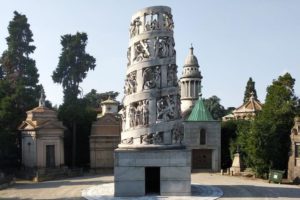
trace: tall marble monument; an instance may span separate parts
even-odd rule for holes
[[[122,111],[122,125],[121,142],[115,152],[114,172],[115,178],[115,196],[142,196],[146,194],[171,195],[190,195],[191,189],[191,180],[190,176],[191,164],[191,154],[182,143],[183,137],[183,128],[180,113],[180,97],[178,85],[175,44],[173,36],[174,23],[170,8],[165,6],[146,7],[133,15],[130,25],[130,40],[127,54],[128,60],[124,91],[125,95],[123,102],[124,108]]]

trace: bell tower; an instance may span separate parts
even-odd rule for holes
[[[198,61],[196,57],[193,52],[194,48],[191,46],[189,54],[186,58],[185,61],[183,69],[182,76],[180,79],[181,97],[181,109],[182,113],[193,106],[198,99],[201,92],[201,82],[202,78],[201,73],[199,70],[200,65],[199,67]]]

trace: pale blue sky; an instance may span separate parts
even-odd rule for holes
[[[300,1],[294,0],[210,0],[186,0],[182,1],[176,0],[109,0],[105,1],[97,0],[88,0],[84,1],[74,0],[1,0],[0,5],[0,50],[1,54],[7,47],[5,39],[8,35],[7,27],[9,22],[13,17],[14,9],[26,15],[31,26],[35,42],[37,48],[33,56],[36,61],[40,76],[40,81],[43,85],[48,99],[54,104],[61,104],[63,96],[61,86],[53,83],[51,76],[52,72],[56,68],[61,50],[60,39],[61,35],[79,32],[86,32],[88,36],[87,52],[94,56],[98,62],[94,71],[90,71],[81,85],[85,94],[93,88],[100,92],[112,90],[120,92],[119,100],[123,97],[123,90],[127,59],[126,55],[129,39],[128,31],[131,17],[136,11],[145,7],[157,5],[166,5],[172,8],[175,25],[175,39],[177,55],[178,74],[180,78],[184,60],[189,51],[190,44],[193,43],[194,52],[198,59],[203,77],[203,96],[207,98],[213,95],[217,95],[225,107],[231,106],[235,107],[241,105],[247,80],[251,76],[255,81],[259,100],[264,101],[266,93],[266,87],[271,84],[273,79],[289,71],[296,80],[295,92],[300,97]]]

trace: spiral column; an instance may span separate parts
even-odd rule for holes
[[[173,33],[174,23],[170,8],[165,6],[156,6],[143,9],[139,11],[132,17],[130,25],[130,40],[127,55],[128,60],[127,67],[124,90],[125,95],[123,101],[121,142],[118,149],[115,152],[115,196],[135,196],[144,195],[148,192],[166,195],[185,195],[190,193],[190,152],[182,145],[183,135],[183,128],[180,113],[180,97],[178,85],[175,44]],[[147,172],[152,173],[151,178],[156,176],[160,187],[152,191],[151,184],[148,180]],[[177,175],[175,171],[184,173],[182,180],[175,180]],[[177,190],[173,188],[185,188],[182,190]]]

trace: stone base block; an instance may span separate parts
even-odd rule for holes
[[[191,154],[190,150],[184,149],[122,149],[120,148],[115,150],[115,165],[114,169],[115,187],[115,196],[121,196],[126,197],[131,196],[142,196],[146,195],[146,183],[148,180],[146,176],[146,168],[151,167],[159,168],[159,186],[160,184],[158,195],[177,196],[185,196],[191,194]]]

